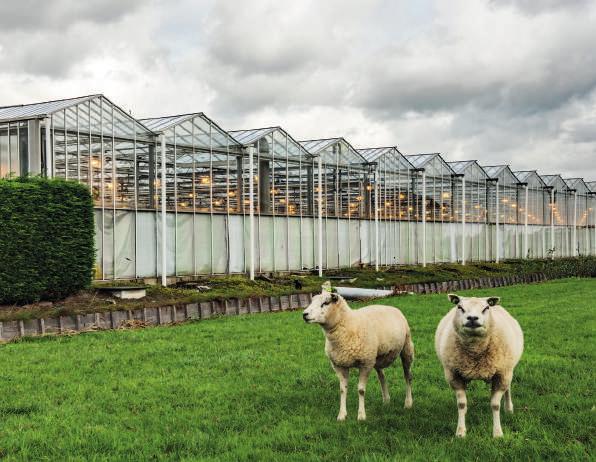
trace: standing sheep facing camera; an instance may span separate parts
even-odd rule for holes
[[[340,385],[340,409],[336,420],[343,421],[347,415],[346,403],[349,372],[349,368],[359,368],[358,390],[359,396],[358,420],[366,420],[366,415],[364,402],[367,380],[372,369],[376,370],[380,383],[384,402],[389,402],[389,393],[383,370],[392,364],[399,354],[401,358],[406,384],[405,408],[412,408],[411,377],[411,365],[414,358],[414,348],[407,320],[399,309],[390,306],[374,305],[356,310],[352,310],[341,296],[332,292],[328,282],[323,288],[322,293],[313,297],[311,304],[304,310],[303,317],[306,322],[320,324],[326,337],[325,351],[339,379]]]
[[[471,380],[483,380],[492,384],[491,405],[493,416],[493,437],[503,437],[500,419],[500,405],[503,394],[505,395],[505,411],[514,412],[511,396],[511,383],[514,369],[523,353],[523,334],[519,324],[504,308],[498,305],[500,299],[496,297],[482,298],[466,298],[453,294],[448,294],[449,300],[456,305],[439,323],[435,336],[435,346],[437,354],[443,366],[446,380],[455,392],[458,406],[458,421],[456,436],[464,437],[466,433],[465,417],[467,408],[466,387]]]

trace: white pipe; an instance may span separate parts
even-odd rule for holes
[[[574,207],[573,228],[573,234],[572,232],[573,240],[573,253],[574,257],[579,255],[578,249],[577,234],[577,191],[575,191],[574,194]]]
[[[379,241],[379,193],[380,193],[378,185],[378,175],[375,169],[374,179],[375,177],[375,184],[374,188],[375,192],[375,202],[374,200],[375,208],[375,269],[378,273],[379,269],[379,260],[380,256]]]
[[[466,264],[465,246],[466,244],[466,187],[465,178],[466,177],[462,176],[462,265]]]
[[[394,294],[392,290],[367,289],[363,288],[347,287],[335,287],[336,292],[341,296],[347,299],[354,299],[377,298],[387,297]]]
[[[554,210],[555,196],[555,192],[554,188],[552,189],[551,190],[551,259],[554,259],[555,253],[555,245],[554,224]]]
[[[496,218],[495,222],[496,226],[496,263],[499,263],[500,259],[500,239],[499,218],[499,212],[500,214],[499,205],[500,200],[499,193],[499,185],[498,181],[495,183],[496,187]]]
[[[161,212],[162,225],[161,240],[161,254],[162,259],[161,278],[162,286],[167,286],[167,239],[166,206],[166,148],[165,135],[161,133]]]
[[[323,198],[322,190],[323,186],[322,181],[322,158],[320,155],[318,158],[318,260],[319,272],[318,270],[319,277],[323,277],[323,223],[322,218],[323,210],[323,206],[322,202]]]
[[[249,243],[250,247],[249,250],[249,268],[250,280],[255,280],[255,248],[254,250],[255,242],[254,210],[254,147],[248,147],[249,165]]]
[[[528,185],[526,185],[525,188],[525,206],[524,229],[524,254],[521,258],[528,258],[529,251],[528,244],[528,208],[529,196]]]
[[[426,174],[424,170],[422,173],[422,242],[422,264],[425,268],[427,264],[426,251]]]

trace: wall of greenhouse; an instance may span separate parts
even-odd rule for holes
[[[596,183],[553,175],[540,175],[534,171],[514,172],[507,165],[481,166],[475,161],[447,162],[439,153],[404,156],[396,147],[356,149],[344,138],[298,141],[280,127],[227,131],[201,113],[138,120],[100,94],[85,97],[22,106],[0,107],[0,177],[30,173],[73,180],[89,185],[95,204],[97,256],[95,276],[99,279],[153,278],[213,274],[326,270],[365,266],[382,268],[395,265],[449,262],[496,261],[512,258],[544,258],[596,254]]]

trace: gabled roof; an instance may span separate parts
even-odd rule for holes
[[[391,158],[397,169],[404,170],[408,170],[414,168],[413,166],[399,150],[394,145],[389,147],[365,148],[361,149],[357,149],[358,153],[369,163],[376,162],[383,158]]]
[[[43,118],[48,116],[55,112],[59,111],[88,100],[103,96],[100,94],[95,94],[86,96],[28,104],[0,107],[0,122],[16,120],[21,120]]]
[[[244,146],[248,146],[252,144],[265,136],[269,135],[274,131],[278,129],[284,131],[279,127],[265,127],[263,128],[252,129],[242,130],[232,130],[228,132],[239,142]]]
[[[278,126],[253,129],[228,131],[228,133],[243,146],[250,146],[266,137],[272,136],[275,141],[276,133],[288,141],[288,150],[284,145],[278,150],[283,157],[286,153],[290,157],[297,158],[306,155],[313,157],[308,151],[285,130],[279,126]]]
[[[330,163],[340,163],[346,166],[367,164],[367,160],[343,137],[337,137],[339,138],[334,138],[314,140],[304,140],[299,142],[311,155],[320,155],[323,162]],[[334,151],[330,152],[329,149],[333,149],[337,146],[346,146],[347,152]],[[340,153],[345,161],[346,162],[340,162],[339,155]],[[338,155],[337,159],[333,159],[334,154]]]
[[[529,171],[517,171],[513,172],[516,177],[520,183],[525,183],[529,186],[542,187],[548,186],[546,184],[540,176],[534,169]]]
[[[569,187],[567,184],[559,174],[555,174],[551,175],[541,175],[542,180],[547,184],[545,185],[552,187],[557,191],[565,191],[569,189]]]
[[[448,164],[453,170],[457,174],[462,174],[467,177],[471,179],[488,179],[488,176],[482,167],[480,166],[476,160],[468,160],[464,161],[447,162]]]
[[[192,113],[168,116],[157,117],[151,118],[146,118],[140,119],[141,122],[156,133],[166,130],[174,126],[182,123],[195,117],[206,117],[201,111],[196,113]]]
[[[589,181],[591,182],[586,182],[586,184],[591,191],[592,192],[596,193],[596,181]]]
[[[482,167],[490,179],[497,179],[503,184],[513,185],[519,183],[519,179],[515,175],[507,163],[503,165],[483,166]]]
[[[156,133],[162,133],[167,132],[166,143],[174,143],[173,134],[167,131],[176,128],[176,144],[206,148],[216,147],[235,146],[239,147],[240,143],[216,123],[202,112],[191,113],[140,119],[140,122],[144,124]],[[197,124],[197,119],[201,120],[203,124]],[[192,129],[189,131],[187,127],[190,123]]]
[[[563,180],[566,182],[570,189],[577,191],[577,193],[584,194],[590,192],[590,189],[584,181],[583,178],[569,178]]]
[[[447,170],[447,174],[456,174],[451,167],[443,158],[439,153],[430,153],[424,154],[405,155],[406,159],[412,164],[414,168],[427,170],[432,174],[441,174],[442,170]]]

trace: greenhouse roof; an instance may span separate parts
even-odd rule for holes
[[[182,145],[206,148],[218,147],[220,148],[232,146],[240,147],[240,143],[211,119],[201,112],[140,119],[140,122],[156,133],[162,133],[174,128],[176,128],[176,135],[168,133],[166,137],[166,143],[176,143]]]
[[[285,130],[278,126],[253,129],[228,131],[242,146],[251,146],[263,138],[267,141],[274,140],[274,155],[285,156],[297,158],[306,155],[312,156],[309,152]]]
[[[488,176],[482,167],[478,163],[476,160],[468,160],[464,161],[447,162],[448,164],[453,170],[457,174],[462,174],[467,177],[471,177],[473,179],[487,179]]]
[[[102,96],[103,95],[98,94],[79,97],[28,104],[0,107],[0,122],[15,120],[22,120],[39,118],[43,118],[53,113],[77,104],[83,102]]]
[[[505,184],[511,185],[520,183],[518,179],[507,164],[502,165],[490,166],[482,166],[482,167],[490,179],[497,179],[501,182]]]
[[[529,171],[517,171],[513,172],[516,177],[520,183],[525,183],[530,186],[543,187],[547,186],[546,184],[540,176],[534,169]]]
[[[439,153],[431,153],[427,154],[417,154],[404,156],[416,169],[423,169],[433,175],[440,175],[447,174],[451,175],[455,173],[446,161],[442,157]]]
[[[100,114],[102,105],[106,103],[112,108],[113,115],[119,118],[120,122],[126,119],[132,122],[136,128],[137,136],[145,136],[149,137],[155,134],[151,130],[141,122],[133,117],[102,94],[94,94],[85,96],[44,102],[14,106],[0,107],[0,122],[4,122],[22,120],[39,119],[60,114],[62,111],[71,110],[70,121],[69,126],[74,127],[77,122],[77,113],[73,111],[80,105],[87,103],[87,112],[94,113],[97,118],[101,118]],[[124,132],[115,120],[115,126],[114,130],[116,135],[124,136]],[[101,103],[91,104],[96,100],[101,100]],[[87,115],[85,109],[82,115]]]
[[[583,178],[570,178],[568,179],[564,179],[564,180],[568,185],[570,189],[575,189],[578,193],[583,194],[590,192],[590,189],[584,181]]]
[[[394,146],[388,147],[366,148],[357,150],[360,155],[369,163],[376,162],[384,156],[386,156],[393,159],[399,169],[411,169],[414,167],[399,150]]]
[[[552,187],[558,191],[565,191],[569,189],[569,187],[567,184],[559,174],[552,175],[541,175],[542,180],[547,184],[545,185]]]
[[[334,138],[315,140],[304,140],[299,142],[311,155],[320,155],[323,161],[327,163],[334,163],[347,166],[356,165],[361,165],[367,163],[366,159],[348,142],[342,137]],[[342,147],[346,149],[342,153]],[[335,147],[339,147],[338,151]]]
[[[596,193],[596,181],[589,181],[591,182],[586,182],[586,184],[591,191],[592,192]]]

